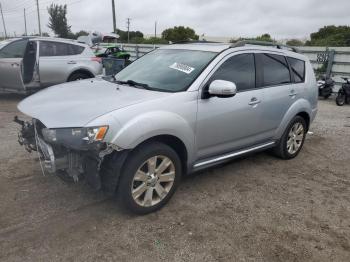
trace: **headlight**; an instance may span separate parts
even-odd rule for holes
[[[90,144],[94,142],[99,142],[103,140],[108,130],[108,126],[103,126],[99,127],[94,127],[74,128],[52,129],[46,128],[42,129],[42,134],[45,141],[53,143],[63,143],[69,145],[69,144],[76,145],[86,143]]]
[[[87,130],[87,136],[83,138],[85,140],[89,142],[90,143],[97,141],[102,141],[104,138],[108,130],[108,126],[104,126],[100,127],[92,127],[86,128]]]

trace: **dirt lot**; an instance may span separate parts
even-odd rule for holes
[[[16,107],[20,97],[1,97],[0,105],[0,261],[282,261],[350,261],[350,106],[337,107],[333,101],[320,101],[318,117],[310,130],[315,133],[308,136],[305,146],[298,158],[290,161],[281,161],[265,153],[250,156],[185,179],[170,203],[159,212],[145,216],[133,216],[120,210],[113,199],[108,198],[102,193],[96,193],[83,184],[67,184],[52,176],[43,176],[34,154],[29,154],[16,143],[17,125],[12,122],[13,116],[18,114]]]

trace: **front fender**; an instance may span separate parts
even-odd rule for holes
[[[130,120],[125,124],[121,128],[112,139],[112,143],[117,145],[122,148],[127,149],[134,149],[136,146],[150,138],[161,135],[171,135],[176,137],[182,141],[185,145],[190,157],[194,145],[195,137],[193,128],[179,115],[171,112],[155,111],[138,115],[138,116]]]
[[[274,139],[279,140],[282,136],[288,125],[294,117],[300,113],[305,112],[309,115],[310,121],[313,119],[312,114],[313,116],[312,108],[311,104],[305,99],[298,99],[289,109],[284,116],[282,121],[280,125],[275,134]]]

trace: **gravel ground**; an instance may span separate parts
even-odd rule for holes
[[[311,129],[314,134],[308,136],[303,150],[296,159],[288,161],[279,160],[266,153],[256,154],[201,173],[185,179],[177,192],[167,206],[159,212],[145,216],[136,216],[125,213],[116,204],[115,199],[108,198],[102,193],[93,192],[86,184],[67,184],[55,177],[42,175],[35,154],[29,154],[17,144],[16,135],[18,127],[11,119],[18,113],[16,106],[21,97],[0,97],[0,261],[214,261],[350,261],[350,106],[337,107],[334,101],[320,101],[318,116]]]

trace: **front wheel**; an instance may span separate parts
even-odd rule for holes
[[[304,119],[300,116],[296,116],[290,123],[286,129],[278,144],[274,149],[275,155],[283,159],[291,159],[296,157],[299,153],[304,143],[306,135],[307,129],[306,123]]]
[[[175,191],[181,177],[181,162],[179,157],[175,151],[170,147],[162,143],[156,142],[148,143],[137,148],[132,152],[124,167],[121,179],[118,188],[118,197],[122,204],[129,210],[138,214],[145,214],[153,212],[164,206],[169,200]]]
[[[346,97],[344,92],[341,89],[338,93],[337,97],[336,98],[336,103],[338,106],[342,106],[344,105],[346,101]]]

